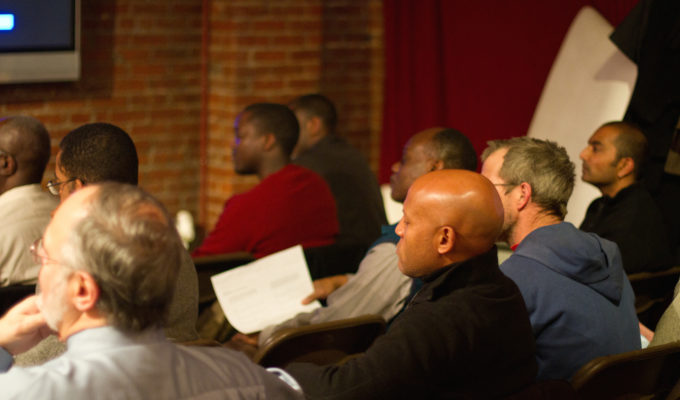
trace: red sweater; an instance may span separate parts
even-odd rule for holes
[[[234,195],[227,201],[214,229],[206,238],[203,243],[192,255],[197,256],[243,251],[251,252],[256,259],[301,243],[303,247],[313,247],[332,244],[339,230],[334,199],[330,190],[324,180],[314,172],[299,166],[291,164],[268,176],[252,189],[242,194]]]

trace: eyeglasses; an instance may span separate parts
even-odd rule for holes
[[[74,181],[79,178],[72,178],[66,181],[62,182],[61,182],[57,180],[51,180],[47,182],[46,186],[51,194],[55,196],[59,196],[60,192],[60,187],[58,186]]]
[[[43,245],[43,238],[41,237],[34,242],[30,247],[30,251],[34,261],[36,265],[37,264],[43,265],[49,263],[60,264],[56,260],[50,259],[47,255]]]

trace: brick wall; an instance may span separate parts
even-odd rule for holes
[[[378,165],[382,99],[382,16],[381,1],[375,0],[358,2],[350,0],[280,0],[275,2],[264,0],[212,0],[210,10],[209,81],[209,123],[206,152],[204,219],[208,227],[214,223],[226,199],[233,193],[245,190],[256,182],[252,177],[241,177],[233,174],[231,163],[232,124],[237,113],[247,105],[255,101],[287,102],[301,94],[320,91],[335,101],[340,117],[339,134],[346,137],[367,156],[376,170]]]
[[[235,176],[231,163],[232,123],[239,110],[255,101],[287,102],[299,94],[321,91],[336,101],[340,116],[340,133],[363,151],[377,170],[382,96],[382,13],[380,0],[278,0],[103,0],[82,2],[82,79],[74,83],[56,83],[0,85],[0,115],[26,114],[35,116],[45,123],[53,138],[53,156],[60,139],[70,130],[87,122],[104,121],[115,123],[130,133],[138,148],[140,159],[140,185],[158,197],[174,212],[181,208],[191,210],[209,228],[213,225],[226,198],[255,184],[255,178]],[[45,177],[54,175],[51,163]],[[208,89],[202,99],[201,82]]]

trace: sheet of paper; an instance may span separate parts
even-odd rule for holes
[[[300,245],[278,252],[240,267],[212,276],[211,280],[218,300],[229,322],[240,332],[248,334],[259,331],[268,326],[282,322],[301,312],[309,312],[321,306],[318,300],[306,306],[301,304],[302,299],[313,292],[313,286],[302,248]]]

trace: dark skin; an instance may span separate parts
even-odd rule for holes
[[[41,182],[36,179],[36,175],[42,175],[37,173],[33,160],[34,158],[32,154],[33,149],[31,141],[26,139],[27,135],[22,135],[17,130],[7,126],[8,119],[0,122],[0,150],[4,151],[0,155],[0,194],[16,187]]]

